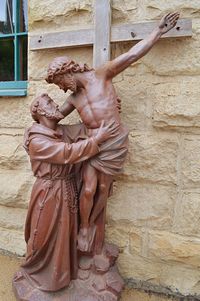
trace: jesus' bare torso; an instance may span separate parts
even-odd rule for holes
[[[84,74],[88,78],[88,82],[85,89],[81,89],[71,95],[67,100],[75,107],[79,114],[83,122],[88,129],[96,129],[100,127],[102,120],[104,120],[106,124],[112,122],[110,121],[115,121],[116,124],[121,124],[119,113],[117,100],[117,96],[113,85],[111,80],[107,81],[103,78],[97,77],[94,71],[90,71]]]

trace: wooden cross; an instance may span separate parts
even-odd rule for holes
[[[116,26],[111,26],[111,11],[110,0],[95,0],[95,22],[94,29],[86,29],[62,32],[50,33],[33,36],[30,37],[30,50],[53,49],[70,47],[93,46],[93,66],[97,67],[110,59],[110,45],[114,42],[118,42],[140,40],[146,37],[155,27],[157,23],[155,22],[149,22],[133,24],[127,24]],[[175,27],[163,36],[161,38],[178,37],[185,37],[192,36],[192,21],[189,19],[180,19]]]

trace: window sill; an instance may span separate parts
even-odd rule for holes
[[[28,82],[26,81],[11,81],[9,82],[0,82],[0,96],[14,96],[12,97],[19,96],[26,96],[27,94],[27,86]]]

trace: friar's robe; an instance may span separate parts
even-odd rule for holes
[[[79,182],[80,170],[80,164],[72,165],[85,160],[99,152],[98,146],[93,138],[89,138],[72,143],[81,137],[85,137],[84,128],[81,124],[72,126],[66,126],[58,125],[55,131],[35,122],[27,132],[25,144],[30,157],[32,168],[34,175],[37,179],[33,187],[28,212],[25,229],[25,238],[27,245],[27,253],[25,262],[22,266],[22,273],[33,285],[42,290],[49,291],[56,291],[64,287],[68,286],[71,280],[76,278],[77,274],[77,239],[78,223],[77,219],[78,203],[78,192],[77,183]]]

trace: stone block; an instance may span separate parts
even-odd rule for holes
[[[192,136],[187,136],[185,140],[184,141],[182,158],[181,163],[182,167],[181,168],[181,176],[184,189],[185,188],[190,188],[188,189],[194,188],[198,188],[200,184],[200,164],[199,166],[200,160],[200,139],[198,139],[198,136],[194,136],[190,135]]]
[[[164,39],[160,40],[147,55],[142,58],[141,61],[150,70],[153,75],[166,76],[181,76],[179,75],[188,76],[198,75],[200,74],[199,70],[200,64],[199,60],[200,56],[198,49],[200,43],[198,38],[184,37],[180,39],[178,38]]]
[[[113,243],[119,247],[121,252],[125,249],[129,249],[130,253],[140,254],[142,253],[143,237],[143,231],[140,229],[133,226],[123,225],[123,223],[118,223],[112,222],[111,225],[107,225],[106,230],[106,238],[109,242]]]
[[[200,239],[191,237],[184,237],[173,233],[162,231],[150,231],[149,236],[149,243],[148,247],[149,249],[148,253],[150,258],[154,258],[154,260],[161,260],[165,262],[171,262],[175,263],[180,262],[186,265],[191,266],[195,268],[200,267]]]
[[[199,75],[193,78],[187,76],[183,77],[178,77],[173,82],[172,79],[166,79],[164,84],[163,82],[159,83],[155,81],[154,83],[155,93],[154,107],[153,114],[153,125],[160,127],[176,127],[174,128],[183,127],[200,127],[200,115],[199,92],[198,88],[199,82]]]
[[[26,208],[29,201],[30,194],[34,179],[30,171],[25,171],[25,170],[21,172],[12,170],[13,171],[6,171],[0,172],[0,183],[1,181],[0,190],[0,205],[2,205],[17,208]]]
[[[166,13],[170,11],[179,11],[181,14],[181,16],[188,17],[193,17],[194,14],[197,18],[199,16],[200,12],[200,5],[198,0],[191,1],[189,0],[177,0],[169,1],[149,0],[145,0],[144,3],[146,6],[146,10],[149,16],[152,16],[152,18],[159,17],[163,14]]]
[[[176,165],[179,148],[178,143],[178,139],[176,135],[160,133],[149,134],[147,133],[142,134],[138,133],[131,132],[129,136],[130,143],[129,144],[129,153],[128,158],[126,162],[124,171],[124,175],[129,177],[131,181],[146,181],[155,183],[170,184],[176,184],[177,180],[177,169]]]
[[[200,276],[200,271],[197,267],[197,266],[190,268],[184,264],[180,264],[177,262],[174,264],[162,264],[162,270],[160,276],[160,280],[159,284],[163,287],[166,287],[171,289],[175,293],[179,292],[184,295],[186,296],[197,295],[199,296],[200,292],[199,280]]]
[[[0,138],[0,168],[10,169],[10,170],[24,167],[28,162],[28,157],[23,146],[23,136],[19,134],[18,135],[14,133],[13,134],[1,133]]]
[[[137,0],[129,0],[131,1],[125,0],[113,0],[111,5],[112,7],[112,17],[114,25],[117,22],[127,22],[134,19],[136,23],[136,20],[139,20],[140,12],[140,4],[139,6]]]
[[[0,249],[13,253],[18,254],[16,255],[23,256],[25,253],[26,249],[26,245],[24,239],[23,231],[19,231],[2,228],[0,226]]]
[[[146,258],[136,254],[131,254],[126,251],[125,251],[119,255],[118,263],[118,267],[121,275],[122,275],[123,279],[129,278],[133,278],[136,281],[148,281],[153,284],[159,284],[161,272],[163,267],[163,265],[158,262],[151,260],[146,259]]]
[[[182,235],[188,235],[200,237],[200,193],[196,192],[185,192],[180,195],[182,196],[177,201],[177,202],[174,219],[173,227],[173,231],[178,233]]]
[[[27,211],[25,209],[17,208],[10,207],[0,206],[0,227],[3,228],[12,230],[23,231],[24,226],[25,222],[26,216]]]
[[[106,240],[116,245],[121,249],[122,249],[126,248],[129,244],[129,232],[127,228],[120,225],[121,226],[116,226],[118,225],[114,223],[114,226],[112,222],[112,225],[107,225],[106,230]]]
[[[121,107],[122,111],[121,116],[123,122],[128,126],[129,130],[147,131],[150,126],[152,122],[151,118],[152,112],[152,92],[151,85],[149,81],[150,77],[141,75],[134,76],[131,72],[135,73],[134,68],[128,68],[124,76],[123,75],[123,80],[115,83],[116,92],[121,100]]]
[[[155,186],[138,184],[117,182],[117,185],[115,184],[113,196],[109,199],[108,204],[108,211],[107,215],[109,224],[113,221],[121,225],[124,224],[124,226],[130,225],[130,226],[134,225],[138,227],[142,226],[146,228],[169,229],[171,228],[175,201],[176,197],[176,190],[172,187],[164,187],[160,185],[153,185]]]
[[[200,291],[199,283],[200,271],[197,266],[189,267],[185,263],[175,262],[174,263],[165,261],[164,255],[161,260],[153,258],[148,259],[143,256],[139,256],[136,254],[131,254],[125,251],[120,254],[118,261],[118,266],[121,274],[124,279],[133,279],[134,283],[138,283],[138,286],[141,287],[141,283],[145,283],[147,287],[151,287],[153,291],[161,291],[166,288],[168,288],[176,294],[178,292],[186,296],[189,295],[199,295]],[[152,301],[157,300],[152,297]],[[128,301],[133,299],[127,299]],[[135,299],[138,301],[139,299]]]
[[[133,300],[138,301],[170,301],[174,300],[170,298],[166,296],[166,298],[163,294],[163,296],[155,294],[149,293],[142,291],[141,291],[134,289],[128,289],[128,288],[123,291],[122,296],[120,300],[121,301],[129,301]]]
[[[92,0],[72,0],[64,2],[59,2],[56,6],[54,0],[47,1],[43,1],[39,2],[36,0],[31,0],[29,6],[29,27],[31,31],[36,30],[43,27],[45,31],[51,30],[54,31],[58,30],[62,28],[62,30],[68,30],[69,26],[75,25],[76,26],[84,25],[91,22]]]
[[[26,97],[22,98],[18,97],[17,100],[14,98],[2,98],[0,102],[0,113],[1,111],[0,126],[2,128],[12,128],[24,129],[24,127],[28,126],[32,121],[32,119],[29,112],[29,97]]]

